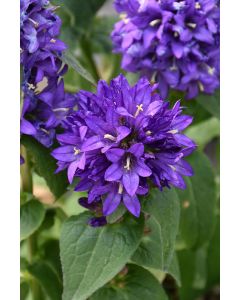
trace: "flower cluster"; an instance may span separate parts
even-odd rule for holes
[[[183,159],[195,149],[195,143],[181,132],[192,122],[192,117],[183,115],[179,100],[171,109],[168,102],[163,101],[155,91],[158,85],[151,85],[146,78],[141,78],[132,88],[123,75],[119,75],[108,85],[104,80],[99,81],[96,93],[84,91],[79,91],[79,110],[68,116],[65,122],[65,132],[57,135],[57,139],[61,146],[52,151],[53,158],[58,160],[58,172],[66,168],[70,184],[75,176],[81,179],[76,185],[75,191],[88,191],[88,203],[91,207],[98,203],[103,203],[103,215],[106,216],[114,212],[121,202],[134,215],[138,217],[140,213],[140,204],[138,196],[147,194],[149,190],[149,183],[151,182],[160,189],[172,185],[181,189],[186,188],[182,176],[191,176],[193,172],[191,166]]]
[[[40,142],[47,147],[51,146],[55,133],[55,127],[62,123],[62,119],[69,113],[76,102],[76,96],[64,93],[64,84],[62,76],[67,70],[67,66],[62,63],[59,57],[66,48],[65,44],[57,38],[60,32],[61,22],[60,18],[54,13],[55,7],[49,6],[49,1],[45,0],[21,0],[20,12],[21,30],[20,35],[21,57],[21,63],[23,67],[23,81],[22,85],[23,97],[23,101],[21,119],[21,133],[32,135]]]
[[[154,77],[154,81],[159,82],[159,90],[160,94],[164,99],[167,95],[170,88],[186,92],[186,98],[191,99],[197,96],[199,92],[212,93],[219,87],[219,29],[220,25],[219,16],[219,0],[115,0],[115,7],[117,11],[123,13],[122,20],[115,24],[115,27],[111,35],[114,47],[114,51],[123,55],[122,62],[122,68],[128,71],[133,72],[139,71],[150,78]]]

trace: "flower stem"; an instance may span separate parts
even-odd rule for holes
[[[22,191],[28,193],[33,194],[33,183],[32,174],[31,170],[29,157],[25,147],[21,146],[21,154],[23,157],[25,161],[24,163],[21,167],[21,183]],[[27,241],[28,251],[28,258],[30,265],[31,263],[32,265],[35,254],[37,251],[37,233],[33,233],[28,239]],[[32,296],[33,300],[40,300],[41,298],[41,289],[36,279],[32,278],[31,283]]]

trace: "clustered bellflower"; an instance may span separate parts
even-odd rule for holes
[[[154,77],[154,81],[159,82],[159,90],[160,94],[164,99],[168,94],[169,88],[186,92],[186,98],[191,99],[195,97],[201,92],[212,94],[219,86],[219,31],[220,27],[219,14],[219,0],[115,0],[115,7],[118,12],[122,14],[122,20],[116,23],[111,36],[115,53],[122,53],[122,68],[131,72],[135,72],[139,71],[150,78]]]
[[[74,177],[80,178],[75,188],[76,191],[88,191],[88,199],[82,199],[83,206],[94,209],[101,203],[104,216],[112,214],[121,202],[137,218],[140,214],[140,207],[139,196],[148,194],[150,182],[161,190],[165,187],[174,186],[181,189],[186,187],[182,176],[193,176],[192,167],[183,159],[195,149],[195,143],[181,132],[192,122],[192,117],[182,114],[182,109],[179,100],[171,109],[168,102],[162,100],[160,96],[156,91],[158,84],[151,85],[145,77],[141,78],[134,86],[130,86],[127,80],[123,75],[119,75],[108,84],[104,80],[99,81],[96,94],[86,91],[80,91],[78,95],[79,99],[79,109],[67,117],[65,123],[65,132],[56,136],[61,146],[53,150],[52,154],[54,158],[58,160],[58,167],[57,172],[67,168],[69,182],[72,183]],[[104,223],[104,219],[99,220]],[[98,226],[92,221],[94,226]]]
[[[23,79],[22,89],[23,93],[23,101],[21,119],[21,133],[34,136],[37,140],[47,147],[52,145],[56,127],[61,124],[66,115],[71,111],[76,102],[76,96],[65,93],[64,88],[64,83],[62,77],[67,70],[67,65],[63,64],[59,57],[66,48],[66,46],[58,37],[60,33],[61,24],[61,20],[54,12],[56,7],[50,6],[49,1],[45,0],[21,0],[20,5],[20,18],[21,26],[20,35],[21,57],[21,63],[23,67],[22,75]]]

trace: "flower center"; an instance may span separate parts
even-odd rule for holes
[[[129,172],[130,168],[130,164],[131,160],[130,161],[130,156],[127,156],[126,163],[126,165],[124,165],[124,169],[128,170]]]
[[[81,152],[80,149],[79,149],[76,147],[74,147],[74,155],[77,155]]]
[[[143,104],[139,104],[141,105],[136,105],[137,109],[134,115],[135,118],[139,115],[140,111],[143,111]]]

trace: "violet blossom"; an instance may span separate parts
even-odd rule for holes
[[[186,92],[186,98],[190,99],[194,98],[201,92],[212,94],[219,86],[219,38],[220,40],[219,0],[183,0],[179,1],[175,0],[115,0],[115,8],[121,14],[122,20],[116,23],[111,36],[113,42],[114,52],[122,54],[122,68],[131,72],[139,72],[159,83],[159,92],[162,97],[166,98],[170,88]]]
[[[195,143],[181,132],[192,122],[192,117],[182,114],[182,109],[178,100],[171,109],[168,102],[163,101],[160,95],[156,92],[157,84],[151,85],[146,78],[141,78],[134,86],[130,86],[127,80],[123,75],[119,75],[108,85],[104,80],[99,81],[96,93],[84,91],[79,91],[79,109],[67,117],[65,121],[65,132],[56,136],[61,146],[53,150],[52,154],[54,158],[58,160],[58,167],[57,172],[67,168],[69,182],[72,183],[74,178],[80,179],[75,188],[76,191],[88,191],[88,204],[100,202],[102,206],[103,215],[107,216],[114,212],[121,202],[137,218],[140,214],[140,205],[139,196],[148,194],[150,182],[160,189],[173,186],[184,190],[186,186],[182,176],[193,176],[193,171],[190,165],[184,160],[196,147]]]

